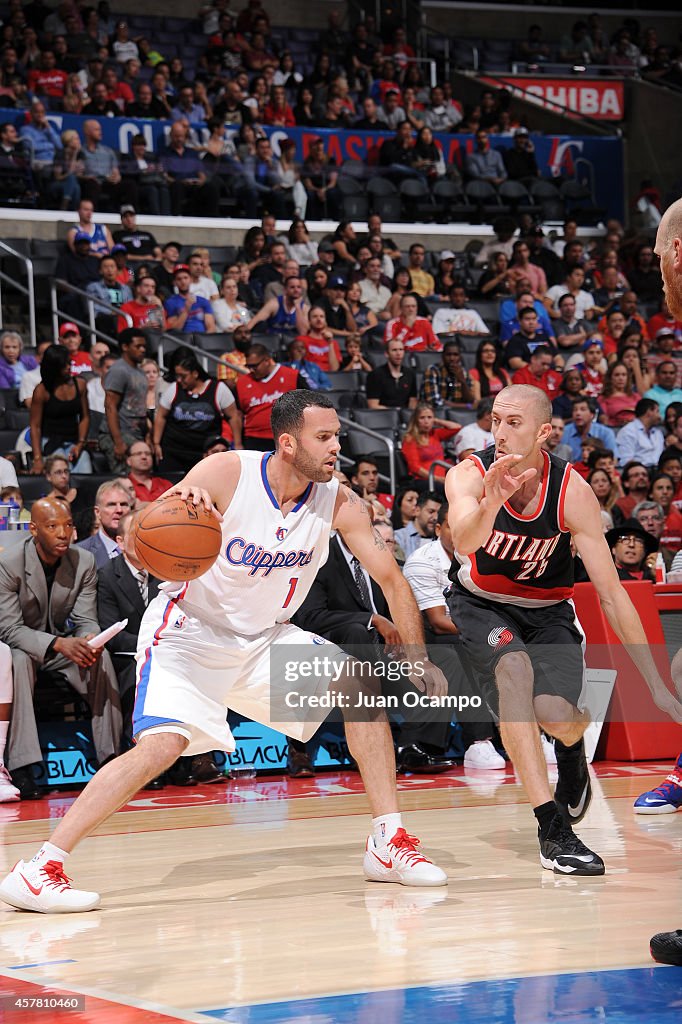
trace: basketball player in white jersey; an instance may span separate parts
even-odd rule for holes
[[[532,805],[538,823],[541,866],[561,874],[603,875],[605,863],[579,840],[571,828],[585,815],[592,795],[582,737],[589,720],[581,710],[583,682],[582,636],[572,604],[573,568],[569,542],[572,538],[599,597],[605,615],[644,678],[658,707],[682,723],[682,706],[664,684],[655,665],[638,614],[620,581],[603,534],[599,505],[591,488],[567,463],[541,449],[551,430],[551,406],[543,390],[529,385],[512,385],[502,390],[494,401],[492,431],[496,446],[474,454],[448,472],[445,486],[455,550],[449,607],[489,703],[498,707],[502,739]],[[555,738],[559,777],[554,797],[551,792],[537,724]]]
[[[222,548],[215,565],[201,577],[186,584],[166,583],[143,617],[138,644],[138,682],[133,726],[137,746],[100,769],[32,861],[18,863],[0,886],[0,898],[17,908],[47,913],[87,911],[99,905],[99,894],[71,888],[63,864],[77,843],[182,755],[235,747],[226,719],[227,707],[305,741],[320,723],[273,723],[270,714],[270,655],[280,645],[309,645],[312,657],[327,651],[343,656],[335,646],[289,624],[327,556],[330,531],[333,526],[383,590],[404,646],[423,674],[412,677],[417,688],[437,697],[447,693],[445,676],[426,658],[420,615],[410,589],[387,546],[372,527],[366,505],[333,477],[339,447],[339,419],[329,399],[320,393],[299,390],[286,393],[273,406],[272,425],[277,447],[275,453],[235,452],[217,454],[199,463],[171,493],[214,509],[222,519]],[[345,719],[347,742],[362,774],[373,815],[373,831],[367,841],[363,867],[367,879],[423,886],[446,885],[446,874],[423,855],[402,826],[397,800],[393,744],[387,719],[381,711],[364,721]],[[326,689],[327,681],[313,681],[313,694]]]

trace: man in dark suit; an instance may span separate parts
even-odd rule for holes
[[[389,609],[382,591],[351,553],[338,533],[330,542],[328,561],[320,570],[305,600],[293,619],[298,626],[322,636],[364,660],[384,657],[384,648],[398,647],[401,642],[399,633],[389,616]],[[399,770],[436,772],[449,770],[456,763],[443,755],[450,721],[429,720],[429,712],[422,708],[402,710],[405,720],[401,726],[397,762]],[[295,769],[297,759],[294,755],[301,752],[294,744],[294,750],[289,752],[289,760]]]
[[[159,581],[145,570],[135,554],[131,526],[134,517],[130,513],[123,516],[119,522],[116,542],[122,553],[107,561],[98,569],[97,603],[99,623],[104,630],[116,622],[127,619],[127,626],[107,643],[107,649],[111,656],[118,680],[124,721],[124,737],[130,747],[132,716],[135,687],[135,655],[141,621],[148,605],[158,594]]]
[[[38,797],[30,766],[43,760],[32,701],[39,670],[58,672],[66,678],[71,687],[86,700],[91,709],[93,741],[98,760],[102,763],[119,752],[122,723],[118,687],[111,659],[106,651],[91,649],[86,640],[100,632],[96,607],[96,571],[92,554],[69,546],[74,528],[69,505],[58,499],[41,499],[33,504],[29,537],[0,555],[0,639],[11,648],[14,690],[7,754],[7,765],[23,798]]]

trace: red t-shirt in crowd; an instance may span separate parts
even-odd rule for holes
[[[341,363],[341,355],[339,346],[335,339],[328,341],[321,339],[317,339],[310,336],[301,336],[297,339],[304,342],[306,349],[306,359],[314,363],[324,372],[332,372],[330,364],[329,355],[330,349],[334,352],[337,358],[339,367]]]
[[[444,459],[444,451],[442,442],[449,439],[461,429],[461,425],[453,425],[453,428],[435,428],[431,434],[428,443],[420,446],[412,437],[404,438],[402,445],[402,453],[411,476],[418,478],[421,466],[428,470],[433,461]],[[446,470],[442,467],[435,467],[435,476],[441,478],[445,476]]]
[[[132,300],[123,304],[119,307],[122,312],[127,314],[133,319],[133,328],[149,328],[155,330],[165,330],[167,323],[166,316],[163,306],[152,304],[145,304]],[[120,317],[117,328],[119,332],[127,328],[126,320]]]
[[[650,341],[655,341],[657,331],[663,328],[671,329],[675,332],[678,345],[682,339],[682,321],[675,319],[671,321],[662,313],[657,313],[648,320],[647,325],[648,336]]]
[[[442,344],[435,334],[429,321],[425,318],[417,317],[413,325],[409,327],[399,318],[395,318],[387,322],[384,337],[384,343],[397,339],[402,341],[407,351],[424,351],[429,350],[442,351]]]
[[[151,488],[149,489],[143,484],[137,481],[130,474],[128,477],[132,484],[138,501],[145,502],[150,502],[155,500],[171,487],[171,482],[163,478],[155,476],[151,477]]]
[[[237,402],[244,417],[243,430],[244,436],[269,439],[273,437],[270,421],[272,405],[279,397],[298,386],[298,373],[296,369],[277,364],[270,376],[262,380],[256,380],[251,376],[240,376],[236,386]]]
[[[525,384],[535,386],[541,388],[548,396],[552,400],[559,394],[562,381],[562,374],[558,371],[550,369],[546,371],[541,378],[537,378],[531,371],[528,365],[519,369],[513,374],[512,381],[513,384]]]
[[[28,72],[27,79],[29,90],[40,95],[41,94],[56,98],[62,98],[64,94],[65,86],[68,76],[66,72],[55,68],[48,70],[35,69]]]
[[[84,372],[88,372],[92,370],[92,365],[90,357],[87,352],[81,351],[71,354],[71,372],[73,376],[77,376]]]

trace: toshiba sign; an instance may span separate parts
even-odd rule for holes
[[[600,120],[612,120],[619,121],[624,118],[624,87],[622,81],[593,79],[566,79],[508,76],[484,79],[491,85],[507,88],[513,93],[548,109],[556,109],[563,113],[569,112],[579,117],[585,116]]]

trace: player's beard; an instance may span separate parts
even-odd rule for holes
[[[306,448],[298,441],[296,452],[293,459],[293,468],[308,480],[314,482],[329,482],[332,475],[333,469],[329,469],[314,458]]]

